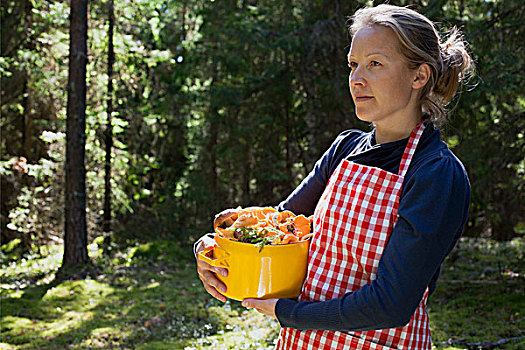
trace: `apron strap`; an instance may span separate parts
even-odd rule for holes
[[[420,121],[413,130],[411,134],[403,155],[401,161],[398,174],[403,178],[407,172],[421,136],[425,127],[424,122]]]
[[[365,144],[370,143],[370,138],[372,137],[372,133],[369,133],[367,137],[364,138],[358,143],[347,157],[347,158],[351,157],[355,155],[364,148]]]

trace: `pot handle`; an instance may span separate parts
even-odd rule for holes
[[[227,254],[227,255],[217,259],[213,259],[207,256],[206,257],[206,253],[210,251],[210,250],[206,251],[201,251],[198,253],[198,257],[200,260],[205,262],[212,266],[217,267],[229,267],[227,262],[225,260],[228,258],[229,254]],[[218,247],[214,247],[211,251],[215,249],[221,249]]]

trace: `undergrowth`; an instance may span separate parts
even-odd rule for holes
[[[277,322],[252,310],[247,310],[234,301],[222,303],[212,298],[204,291],[195,271],[195,264],[190,248],[183,249],[173,242],[163,240],[141,244],[133,242],[120,246],[112,245],[103,251],[101,237],[89,246],[90,257],[99,270],[98,274],[85,279],[58,281],[55,277],[62,255],[61,246],[41,247],[40,253],[17,260],[3,259],[1,274],[1,294],[0,349],[272,349],[279,331]],[[429,310],[434,347],[440,349],[456,349],[493,348],[522,349],[525,342],[524,333],[525,308],[524,289],[523,240],[501,243],[483,240],[463,239],[444,265],[438,289],[429,301]],[[495,346],[496,341],[505,341]]]

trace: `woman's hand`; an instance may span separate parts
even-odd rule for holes
[[[266,300],[249,298],[242,301],[242,306],[249,308],[255,308],[259,312],[263,314],[271,317],[277,319],[275,312],[275,307],[278,299],[268,299]]]
[[[220,293],[226,293],[226,287],[216,276],[216,274],[226,277],[228,274],[228,270],[224,268],[218,267],[214,267],[203,261],[197,258],[197,271],[200,278],[207,292],[217,299],[223,302],[227,300],[225,296]],[[204,250],[202,242],[196,250],[197,254],[200,251]]]

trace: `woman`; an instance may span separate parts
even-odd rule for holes
[[[246,299],[242,304],[276,318],[282,326],[277,349],[431,349],[428,315],[425,309],[428,296],[434,291],[441,264],[460,236],[468,214],[470,187],[464,167],[440,139],[439,131],[434,125],[445,120],[445,107],[455,94],[459,83],[473,66],[458,31],[453,31],[444,43],[430,20],[410,9],[387,5],[357,10],[350,28],[353,37],[348,59],[350,70],[349,85],[358,118],[374,124],[374,130],[368,133],[352,130],[341,133],[302,183],[277,209],[310,215],[314,213],[314,236],[311,241],[307,275],[299,300],[277,299],[264,300]],[[219,300],[226,300],[219,291],[226,287],[213,275],[228,272],[199,262],[198,271],[206,289]]]

